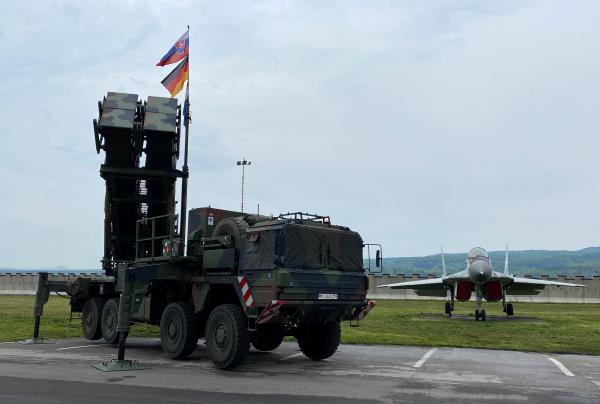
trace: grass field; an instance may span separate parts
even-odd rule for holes
[[[34,321],[33,312],[35,296],[16,296],[0,295],[0,342],[26,339],[32,337]],[[75,318],[69,325],[70,308],[68,299],[52,295],[45,306],[40,325],[40,337],[49,338],[69,338],[81,336],[81,321]],[[141,324],[133,326],[131,335],[140,336],[158,336],[158,327]]]
[[[456,303],[455,318],[450,319],[443,317],[443,301],[430,301],[382,300],[364,320],[360,322],[360,327],[351,327],[344,323],[341,342],[360,344],[385,344],[482,348],[519,350],[555,353],[600,354],[600,304],[545,304],[523,303],[515,304],[515,318],[508,319],[503,315],[500,303],[487,303],[485,306],[489,321],[477,322],[465,316],[473,312],[473,303]],[[33,296],[0,296],[0,342],[31,338],[33,329]],[[53,296],[45,307],[42,319],[40,335],[49,338],[80,337],[80,325],[77,319],[69,326],[69,311],[68,300]],[[158,327],[145,325],[135,325],[132,329],[133,336],[158,336]]]

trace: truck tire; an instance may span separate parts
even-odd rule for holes
[[[105,299],[98,297],[94,297],[86,300],[82,312],[82,333],[85,338],[89,340],[97,340],[102,337],[101,322],[102,311],[105,303]]]
[[[228,217],[218,222],[213,231],[213,237],[216,237],[228,235],[232,237],[233,241],[234,247],[239,249],[244,235],[247,228],[249,227],[245,220],[241,217]]]
[[[283,330],[279,327],[270,327],[259,330],[250,333],[250,341],[253,347],[258,350],[263,351],[271,351],[279,347],[283,341],[284,335]]]
[[[299,346],[304,355],[314,360],[320,360],[328,358],[336,352],[340,342],[341,333],[340,324],[338,321],[323,323],[316,323],[300,325],[298,331],[297,338]]]
[[[243,311],[239,306],[232,304],[223,304],[214,308],[211,312],[208,319],[206,329],[206,343],[209,354],[215,366],[220,369],[230,369],[242,363],[245,359],[249,351],[249,334],[247,328],[247,320]]]
[[[119,298],[111,298],[106,302],[102,311],[101,320],[101,330],[102,336],[105,342],[109,344],[116,344],[118,341],[118,336],[117,327],[118,323],[119,303]]]
[[[198,328],[193,306],[189,303],[177,302],[168,305],[162,313],[160,324],[160,336],[162,349],[169,358],[174,359],[182,359],[190,355],[196,347],[198,340]]]

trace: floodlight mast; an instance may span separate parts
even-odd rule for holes
[[[241,189],[241,208],[240,210],[242,214],[244,211],[244,192],[245,172],[245,166],[247,165],[251,165],[251,162],[246,160],[247,159],[243,158],[239,161],[237,161],[237,165],[242,167]]]

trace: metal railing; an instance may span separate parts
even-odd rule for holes
[[[168,214],[154,217],[141,219],[136,221],[136,260],[153,259],[157,257],[172,256],[176,256],[181,254],[180,241],[177,231],[178,227],[178,215],[172,214]]]

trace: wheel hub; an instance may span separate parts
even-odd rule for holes
[[[178,325],[176,321],[170,321],[168,327],[168,336],[170,340],[176,340],[179,333],[179,329]]]
[[[222,351],[226,348],[228,343],[229,337],[228,333],[227,328],[224,323],[220,323],[216,326],[214,334],[216,346]]]
[[[109,313],[106,319],[106,324],[108,329],[112,329],[114,326],[114,322],[115,324],[113,313]]]

